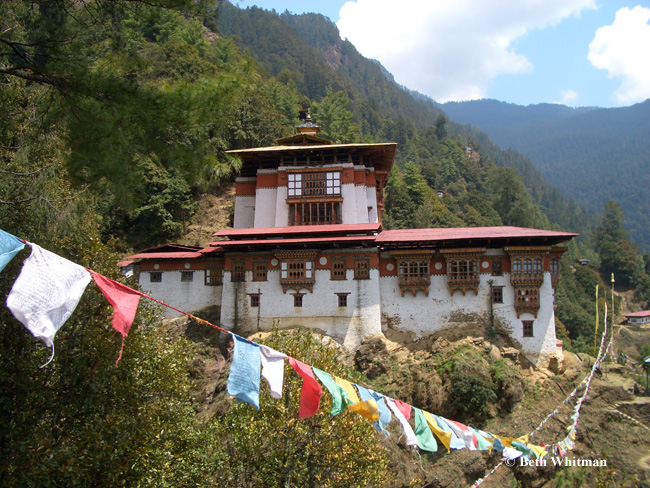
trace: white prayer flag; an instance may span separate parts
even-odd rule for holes
[[[56,333],[74,311],[86,287],[91,279],[91,275],[85,268],[42,248],[35,244],[29,243],[32,248],[31,255],[25,260],[23,267],[8,296],[6,302],[14,317],[19,321],[36,337],[41,339],[49,347],[53,347],[53,340]]]
[[[394,400],[389,398],[385,397],[385,400],[388,406],[395,416],[400,424],[402,428],[403,432],[406,437],[406,446],[416,446],[418,442],[414,432],[412,428],[402,413],[395,404]]]
[[[277,351],[265,345],[260,345],[260,350],[262,369],[262,375],[268,383],[271,391],[272,398],[276,399],[280,399],[282,395],[284,372],[284,359],[287,358],[286,354]]]

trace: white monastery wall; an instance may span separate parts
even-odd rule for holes
[[[256,204],[254,195],[235,195],[235,208],[233,222],[233,227],[237,229],[244,228],[249,228],[253,227],[255,220],[255,208]],[[244,177],[237,177],[235,181],[238,183],[252,183],[256,181],[256,178]]]
[[[365,337],[381,333],[381,321],[378,279],[379,270],[371,269],[369,280],[353,280],[353,270],[347,270],[347,280],[330,280],[330,270],[317,269],[312,294],[306,289],[301,289],[299,293],[303,293],[303,307],[294,307],[294,289],[283,293],[278,270],[268,270],[267,281],[251,282],[252,272],[246,271],[246,282],[234,283],[230,282],[230,272],[224,272],[224,299],[222,303],[222,323],[225,328],[241,334],[247,334],[262,330],[271,330],[274,324],[280,328],[305,327],[318,330],[332,337],[338,342],[349,348],[356,348]],[[250,307],[250,293],[260,293],[260,307]],[[347,307],[338,307],[338,293],[347,293]]]
[[[274,227],[276,222],[277,194],[278,193],[276,188],[258,188],[256,189],[255,210],[254,227],[259,228]],[[286,203],[283,204],[286,208]]]
[[[377,206],[376,189],[373,187],[366,187],[366,196],[368,208],[368,217],[369,223],[378,223],[378,213]]]
[[[363,185],[355,185],[355,190],[357,205],[357,217],[358,223],[369,223],[368,203],[367,196],[366,188],[365,184]]]
[[[289,217],[288,206],[286,200],[288,197],[288,191],[287,186],[279,186],[276,190],[275,215],[275,222],[273,227],[284,227],[289,225]]]
[[[141,272],[139,283],[145,293],[149,294],[157,299],[186,312],[191,313],[211,305],[221,305],[222,293],[222,286],[208,286],[204,284],[205,278],[205,270],[193,270],[193,279],[190,283],[181,281],[181,271],[162,271],[162,282],[150,282],[149,271]],[[164,318],[169,319],[183,315],[169,308],[164,307]]]
[[[548,362],[548,357],[556,352],[556,343],[553,304],[553,292],[550,273],[545,273],[545,279],[540,291],[540,308],[536,317],[531,313],[522,313],[518,319],[514,306],[514,289],[510,282],[510,275],[506,273],[502,276],[480,275],[480,283],[477,296],[470,290],[464,295],[456,290],[452,296],[447,285],[447,275],[432,275],[428,298],[423,291],[418,291],[415,297],[407,290],[402,298],[397,276],[389,276],[380,278],[381,308],[383,317],[395,328],[415,333],[419,337],[423,337],[446,328],[476,323],[478,327],[491,325],[490,308],[492,304],[495,323],[508,332],[512,340],[518,344],[522,352],[533,364],[540,365]],[[490,279],[496,287],[503,286],[503,303],[491,303]],[[533,337],[524,337],[522,320],[533,320]]]
[[[342,224],[357,224],[357,212],[356,189],[354,183],[343,183],[341,186],[341,195],[343,199],[342,204]]]
[[[509,310],[507,305],[514,303],[514,291],[512,287],[504,288],[504,304],[498,310],[495,306],[495,316],[499,318],[502,326],[508,331],[511,338],[519,347],[524,355],[534,364],[538,366],[546,366],[549,359],[557,350],[554,309],[554,292],[551,282],[551,276],[549,272],[544,272],[544,281],[539,290],[540,296],[540,307],[537,313],[537,317],[530,313],[521,313],[518,319],[511,304]],[[533,320],[533,337],[524,337],[522,321]]]

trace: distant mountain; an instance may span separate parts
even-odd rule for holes
[[[503,148],[511,148],[529,157],[549,182],[562,190],[566,196],[573,198],[580,204],[599,212],[608,200],[617,200],[626,213],[626,226],[634,239],[646,250],[650,250],[650,100],[629,107],[615,108],[571,108],[560,105],[547,104],[520,106],[492,100],[473,101],[444,103],[440,106],[454,121],[478,127],[489,135],[490,139]]]

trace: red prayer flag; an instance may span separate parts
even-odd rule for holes
[[[122,345],[116,365],[121,358],[124,345],[124,341],[134,320],[139,302],[142,293],[132,289],[120,283],[105,277],[95,272],[91,272],[95,282],[111,305],[114,307],[114,314],[112,323],[112,327],[122,335]]]
[[[402,401],[398,400],[394,400],[396,406],[404,416],[407,420],[409,420],[411,416],[412,407],[408,404],[407,404]]]
[[[288,361],[293,368],[303,379],[300,402],[299,417],[301,419],[309,418],[315,415],[319,407],[320,399],[323,393],[322,387],[316,380],[312,369],[309,365],[288,356]]]

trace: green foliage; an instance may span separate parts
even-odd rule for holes
[[[519,368],[504,359],[500,359],[493,362],[490,366],[490,370],[492,375],[492,379],[497,387],[497,396],[499,400],[499,404],[502,409],[509,412],[522,400],[524,392],[523,381]]]
[[[0,483],[4,486],[198,486],[210,478],[214,464],[213,434],[208,425],[198,419],[193,408],[187,362],[193,351],[185,342],[169,342],[159,331],[157,324],[160,318],[147,302],[141,303],[138,315],[129,333],[119,365],[115,366],[122,342],[110,326],[112,309],[98,289],[91,283],[75,312],[59,331],[54,341],[56,350],[54,361],[43,369],[37,368],[49,357],[50,352],[2,307],[0,314],[0,419]],[[76,226],[76,233],[69,236],[39,236],[41,243],[54,252],[117,280],[115,264],[118,257],[101,244],[93,222],[85,221]],[[0,294],[5,297],[19,269],[20,255],[4,271],[0,278]]]
[[[224,456],[219,482],[219,486],[304,486],[359,487],[380,485],[388,479],[386,454],[380,444],[371,422],[349,411],[334,417],[330,416],[331,396],[323,395],[319,412],[310,419],[298,420],[301,380],[286,363],[283,400],[275,400],[270,397],[267,386],[261,390],[259,412],[246,404],[233,405],[226,415],[216,420],[216,427],[221,443],[220,449]],[[318,341],[306,330],[300,329],[293,332],[275,331],[262,343],[339,377],[349,377],[349,373],[337,360],[337,350]]]
[[[204,7],[206,2],[162,1],[66,2],[49,2],[42,8],[30,8],[31,2],[11,2],[2,5],[0,29],[4,34],[0,46],[1,68],[7,80],[1,94],[5,116],[0,124],[1,155],[13,177],[0,187],[0,204],[51,204],[46,176],[57,170],[57,177],[66,179],[64,187],[84,188],[103,212],[103,237],[120,239],[128,228],[128,245],[152,245],[177,236],[196,206],[188,199],[231,175],[239,164],[223,151],[251,144],[271,144],[275,138],[287,134],[286,119],[290,106],[295,113],[296,91],[272,81],[262,81],[254,65],[227,39],[208,38],[199,18],[189,16],[186,8]],[[16,193],[16,188],[26,189],[26,193]]]
[[[350,102],[347,93],[343,91],[339,91],[335,93],[329,92],[320,103],[314,103],[311,112],[314,122],[320,125],[322,131],[321,136],[331,140],[336,143],[349,143],[358,142],[360,135],[360,129],[358,125],[352,122],[353,114],[347,109]]]

